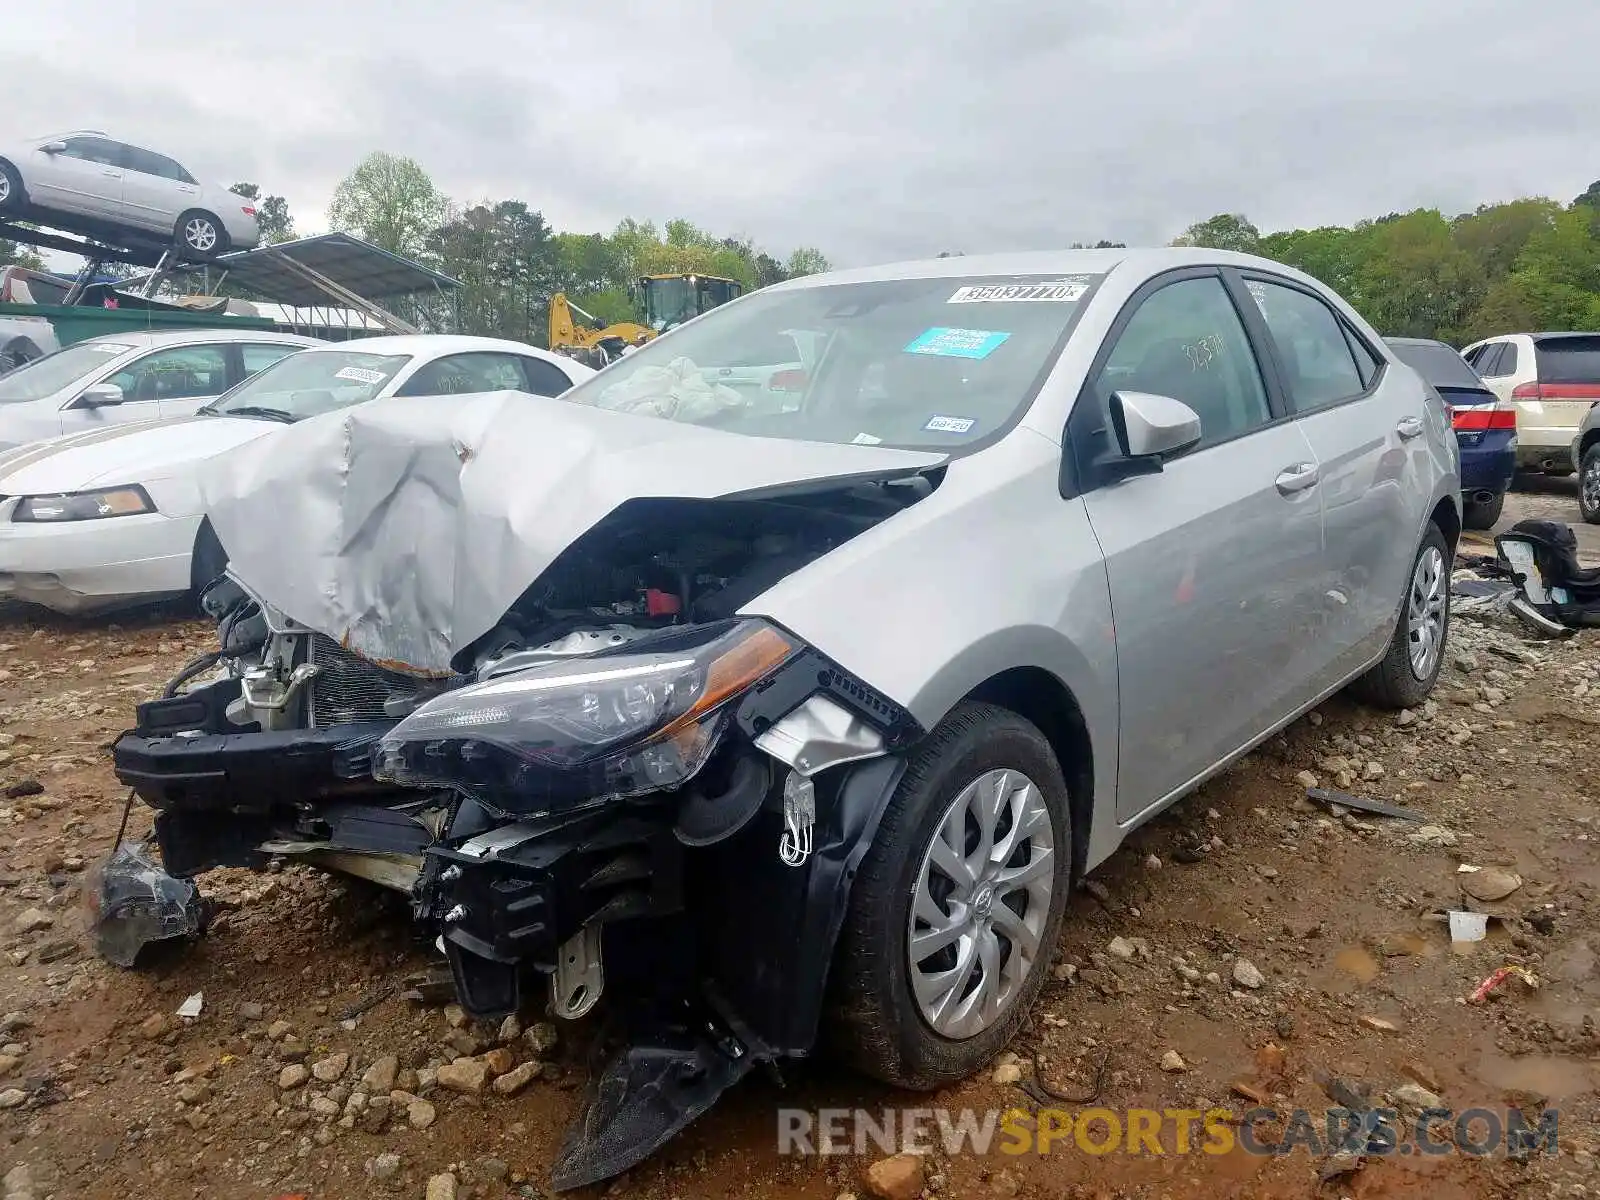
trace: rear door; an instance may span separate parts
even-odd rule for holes
[[[1235,300],[1217,270],[1199,268],[1157,277],[1121,313],[1069,421],[1069,435],[1084,487],[1086,511],[1105,558],[1116,629],[1120,699],[1119,820],[1126,820],[1191,783],[1307,701],[1313,643],[1304,627],[1306,612],[1317,604],[1323,557],[1316,457],[1297,425],[1270,397]],[[1101,480],[1105,456],[1115,453],[1109,432],[1109,396],[1117,390],[1150,392],[1179,399],[1199,413],[1204,437],[1198,447],[1166,463],[1160,473]]]
[[[1379,655],[1390,638],[1408,582],[1430,496],[1411,451],[1423,448],[1430,425],[1443,429],[1443,408],[1408,369],[1384,370],[1379,353],[1321,297],[1304,285],[1265,273],[1246,272],[1245,281],[1267,333],[1278,377],[1318,462],[1326,550],[1321,663],[1315,689],[1328,691]]]
[[[125,212],[124,219],[129,223],[154,232],[169,232],[174,230],[179,213],[191,203],[198,190],[191,180],[185,184],[186,173],[172,160],[139,147],[127,146],[125,150],[125,164],[123,200]]]

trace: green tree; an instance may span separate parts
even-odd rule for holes
[[[425,247],[429,259],[463,284],[458,299],[459,324],[464,333],[543,342],[547,331],[549,297],[563,286],[562,252],[542,214],[517,199],[447,211],[446,220],[428,235]]]
[[[332,229],[352,233],[394,254],[415,259],[425,254],[429,238],[445,221],[448,204],[445,196],[438,190],[425,170],[415,160],[378,151],[367,156],[335,189],[328,213]]]
[[[260,232],[262,244],[275,244],[293,239],[296,235],[294,225],[285,197],[274,195],[263,195],[258,185],[252,182],[240,182],[228,189],[244,198],[255,202],[257,221]]]
[[[831,269],[829,261],[818,248],[803,246],[793,250],[784,266],[790,278],[796,278],[808,275],[824,273]]]
[[[45,264],[41,256],[32,250],[10,240],[0,239],[0,268],[13,265],[32,270],[45,270]]]
[[[1171,243],[1175,246],[1191,246],[1243,252],[1254,252],[1260,239],[1259,230],[1241,213],[1217,215],[1191,225]]]

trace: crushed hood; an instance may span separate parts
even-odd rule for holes
[[[456,402],[432,398],[385,399],[301,422],[206,464],[199,479],[209,517],[230,557],[230,570],[268,605],[378,663],[432,673],[448,671],[453,656],[491,629],[565,548],[622,503],[635,498],[714,498],[825,481],[880,478],[937,467],[947,456],[885,448],[761,438],[512,392],[498,392]]]
[[[53,494],[83,490],[90,487],[140,483],[190,469],[205,459],[284,427],[271,421],[196,414],[185,418],[139,422],[77,433],[21,447],[0,455],[0,495]]]

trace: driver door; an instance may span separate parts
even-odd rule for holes
[[[1216,271],[1198,270],[1161,277],[1136,296],[1120,316],[1069,422],[1069,436],[1085,481],[1084,504],[1104,555],[1115,622],[1120,692],[1118,820],[1125,821],[1184,788],[1272,726],[1306,696],[1311,674],[1305,623],[1321,591],[1322,523],[1314,451],[1269,386],[1230,291]],[[1109,431],[1109,398],[1117,390],[1149,392],[1181,400],[1201,417],[1202,441],[1155,473],[1118,477],[1103,465],[1115,451]]]

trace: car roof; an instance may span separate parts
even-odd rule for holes
[[[464,335],[420,334],[416,335],[394,335],[352,339],[347,342],[323,343],[316,346],[316,351],[338,351],[343,350],[384,355],[419,355],[433,357],[473,351],[497,351],[533,356],[562,362],[571,361],[551,352],[528,344],[502,339]]]
[[[304,335],[282,333],[272,330],[212,328],[191,328],[193,329],[108,331],[94,335],[82,341],[121,344],[137,349],[156,348],[169,345],[214,342],[263,342],[309,347],[322,345],[321,340]]]
[[[1435,339],[1412,337],[1385,337],[1385,342],[1393,346],[1439,346],[1454,351],[1454,347],[1443,341]]]
[[[1186,266],[1225,265],[1270,271],[1290,278],[1307,279],[1304,273],[1284,264],[1255,255],[1198,247],[1156,247],[1024,252],[914,260],[807,276],[773,285],[762,291],[903,279],[1028,275],[1081,274],[1104,275],[1122,266],[1149,275]]]

